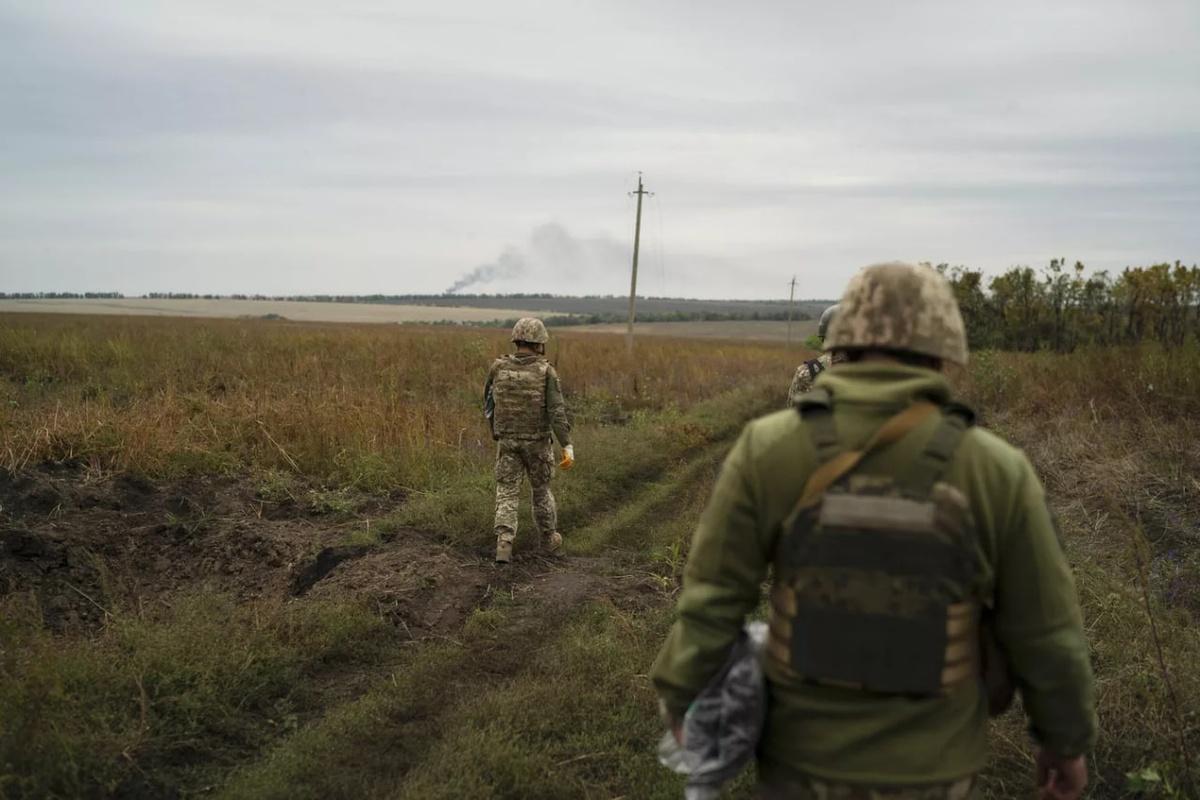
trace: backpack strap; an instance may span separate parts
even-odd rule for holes
[[[920,496],[928,495],[935,483],[942,477],[965,433],[974,423],[975,413],[965,406],[952,402],[942,408],[942,418],[922,450],[905,475],[898,483],[906,490]]]
[[[917,427],[931,414],[938,410],[938,406],[924,399],[912,404],[885,422],[860,450],[839,452],[832,458],[823,462],[810,476],[797,506],[804,507],[814,502],[834,483],[854,469],[867,454],[900,440]],[[831,412],[828,416],[829,425],[833,426]],[[814,430],[813,436],[815,442],[818,435]]]

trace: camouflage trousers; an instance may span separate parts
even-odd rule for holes
[[[519,497],[523,479],[528,476],[531,488],[534,521],[540,535],[544,538],[557,530],[556,504],[550,488],[554,467],[553,449],[549,439],[533,441],[500,439],[495,466],[496,491],[495,530],[498,541],[512,542],[515,538],[518,525]]]
[[[827,783],[814,779],[787,779],[760,784],[759,791],[759,800],[974,800],[979,796],[976,791],[977,781],[973,776],[948,784],[914,787],[881,787],[877,788]]]

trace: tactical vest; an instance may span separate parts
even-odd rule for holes
[[[860,451],[845,451],[838,440],[828,393],[821,389],[804,396],[797,405],[821,460],[795,510],[785,523],[776,550],[767,654],[787,675],[820,683],[889,694],[930,696],[942,693],[979,676],[976,528],[966,496],[941,479],[974,415],[965,407],[918,402],[888,421]],[[934,413],[941,419],[915,460],[901,475],[857,474],[854,468],[871,452],[901,439]]]
[[[550,365],[542,358],[523,360],[513,356],[506,356],[501,359],[492,380],[492,392],[495,406],[494,415],[494,433],[499,438],[534,440],[549,437],[550,429],[546,406],[546,384]]]

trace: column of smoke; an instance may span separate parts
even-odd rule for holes
[[[532,230],[528,243],[523,248],[509,247],[493,262],[476,267],[460,277],[446,290],[446,294],[457,293],[468,287],[519,278],[523,278],[528,285],[522,288],[533,291],[546,291],[567,286],[578,287],[581,280],[609,280],[608,276],[622,275],[629,256],[628,249],[610,237],[576,238],[559,224],[549,223]]]
[[[516,248],[508,247],[495,262],[478,266],[455,281],[444,293],[453,294],[475,284],[485,284],[495,280],[501,280],[519,277],[526,272],[528,267],[520,252]]]

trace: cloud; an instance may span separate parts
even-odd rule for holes
[[[753,15],[717,1],[571,5],[546,16],[532,0],[497,5],[466,0],[419,9],[354,2],[335,9],[315,0],[212,1],[142,0],[96,6],[0,0],[0,290],[111,288],[127,291],[438,292],[457,274],[456,290],[620,293],[627,290],[634,209],[626,193],[640,168],[657,196],[643,221],[643,286],[656,293],[777,297],[795,272],[813,295],[831,296],[864,261],[901,256],[997,269],[1068,253],[1098,267],[1196,256],[1200,248],[1200,50],[1200,5],[1192,2],[1146,4],[1137,0],[1016,0],[986,10],[953,3],[797,4],[765,0]]]

